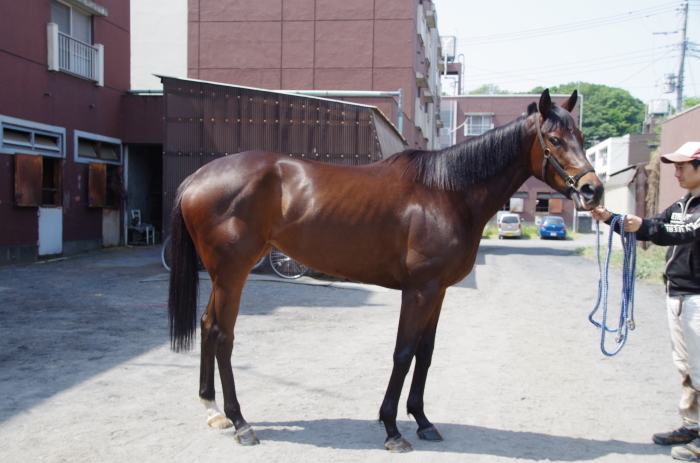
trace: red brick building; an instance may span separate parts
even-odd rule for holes
[[[99,5],[89,0],[27,0],[23,2],[3,2],[0,22],[0,157],[0,264],[33,261],[37,256],[67,254],[98,248],[107,243],[118,244],[121,226],[118,204],[105,202],[104,183],[95,189],[103,197],[91,198],[88,189],[92,181],[104,181],[106,175],[123,164],[125,150],[121,125],[122,94],[129,88],[129,2],[101,0]]]
[[[220,83],[274,90],[403,91],[402,112],[406,115],[401,131],[411,147],[435,149],[437,132],[436,116],[440,96],[439,59],[441,55],[435,7],[429,0],[260,0],[253,2],[221,0],[189,0],[188,41],[188,78]],[[398,127],[399,97],[332,97],[376,106]]]

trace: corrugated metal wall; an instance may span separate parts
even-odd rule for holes
[[[343,102],[255,89],[163,77],[165,132],[163,151],[163,204],[164,230],[168,230],[171,210],[177,188],[184,179],[203,165],[217,158],[243,151],[258,150],[274,152],[305,159],[311,159],[335,164],[360,165],[374,162],[403,149],[403,140],[395,129],[372,107]]]

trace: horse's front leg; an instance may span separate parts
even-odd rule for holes
[[[432,313],[443,291],[438,288],[425,288],[421,289],[409,288],[402,291],[402,302],[397,339],[393,356],[393,368],[388,387],[380,410],[379,419],[383,422],[387,435],[384,447],[393,452],[407,452],[412,450],[410,443],[400,435],[396,422],[398,404],[404,381],[423,334],[432,317]]]
[[[215,343],[219,335],[219,328],[216,322],[214,314],[214,290],[212,293],[207,308],[202,317],[201,322],[201,350],[200,373],[200,388],[199,392],[200,400],[204,405],[207,411],[207,424],[214,428],[227,428],[232,426],[232,422],[226,417],[216,404],[215,397]]]
[[[418,345],[415,356],[416,361],[414,369],[414,373],[410,391],[407,403],[407,412],[414,417],[418,425],[417,435],[422,439],[435,442],[444,440],[439,432],[427,418],[424,412],[424,398],[425,387],[428,371],[431,363],[435,342],[437,326],[445,293],[444,290],[438,300]]]

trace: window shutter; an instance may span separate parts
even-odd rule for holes
[[[15,160],[15,205],[23,207],[36,207],[40,205],[42,200],[42,180],[43,176],[42,167],[42,156],[16,153],[14,156]]]
[[[106,207],[106,164],[98,163],[90,163],[89,166],[88,193],[88,207]]]
[[[553,198],[549,200],[549,212],[552,213],[562,213],[563,209],[563,199]]]

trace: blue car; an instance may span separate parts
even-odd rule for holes
[[[543,218],[538,230],[538,234],[541,239],[556,238],[564,240],[566,239],[566,226],[563,219],[561,217],[551,216],[547,216]]]

